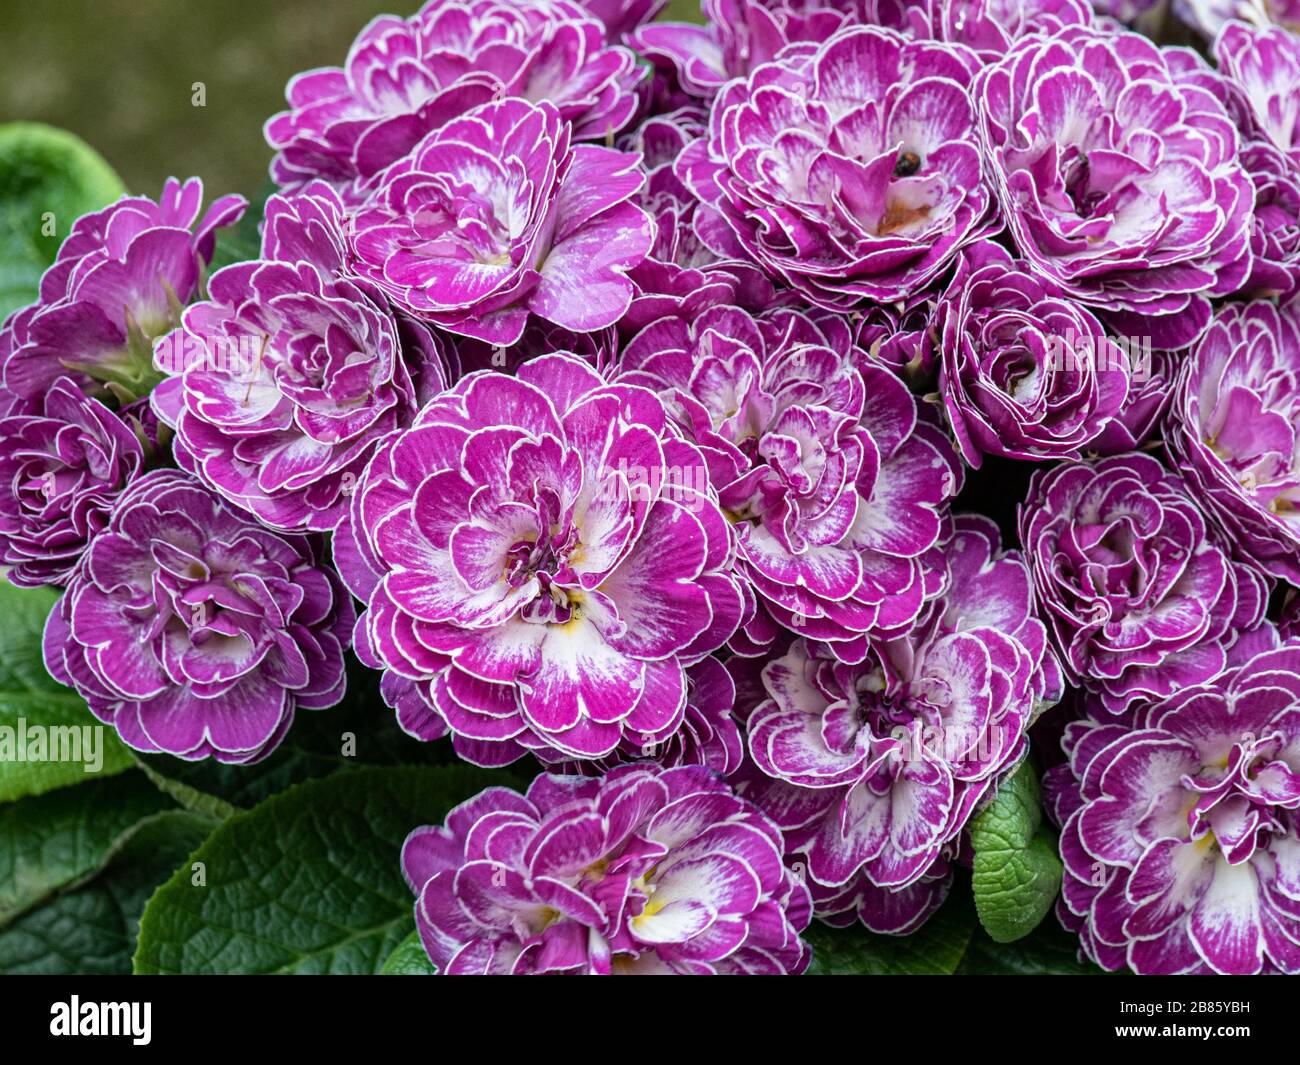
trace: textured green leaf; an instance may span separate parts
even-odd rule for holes
[[[1011,943],[997,943],[982,929],[977,929],[958,970],[958,975],[1106,975],[1099,967],[1078,958],[1078,938],[1064,930],[1054,918],[1048,918],[1028,935]]]
[[[46,729],[89,726],[94,732],[89,734],[103,756],[97,777],[109,776],[132,768],[132,756],[111,728],[96,721],[79,695],[55,682],[45,671],[40,643],[46,617],[58,598],[51,589],[19,589],[0,579],[0,671],[0,728],[12,729],[11,743],[15,743],[21,723]],[[0,750],[0,803],[93,780],[84,761],[28,761]]]
[[[417,931],[412,931],[393,951],[380,969],[380,975],[432,975],[437,972],[423,946]]]
[[[139,774],[128,774],[113,780],[98,780],[0,805],[0,928],[57,893],[97,872],[108,860],[119,840],[140,821],[171,804]]]
[[[967,898],[958,890],[916,933],[908,936],[888,936],[871,933],[858,924],[846,929],[838,929],[816,922],[803,936],[813,948],[813,959],[808,971],[810,975],[951,975],[958,969],[976,926],[976,920]]]
[[[1032,766],[1026,761],[1001,785],[994,800],[971,822],[970,837],[973,850],[972,885],[979,921],[994,941],[1004,944],[1019,939],[1037,927],[1050,908],[1060,888],[1062,874],[1055,834],[1043,824],[1037,776]]]
[[[23,122],[0,125],[0,316],[36,298],[41,274],[54,259],[59,246],[79,216],[116,200],[125,190],[119,177],[99,154],[71,133],[41,124]]]
[[[517,783],[511,775],[459,766],[354,769],[302,783],[226,820],[192,857],[203,864],[206,885],[195,887],[189,868],[180,869],[152,898],[143,918],[134,969],[140,973],[376,973],[413,927],[413,898],[400,873],[400,846],[411,828],[441,821],[450,807],[493,783]]]
[[[45,904],[30,910],[0,931],[0,974],[128,975],[141,913],[154,889],[182,863],[212,829],[214,822],[184,810],[165,810],[139,822],[114,844],[108,863],[100,873],[77,888],[51,897]]]

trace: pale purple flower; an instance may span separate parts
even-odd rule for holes
[[[318,182],[291,196],[273,196],[267,203],[263,259],[229,266],[211,277],[207,299],[185,310],[181,329],[159,342],[154,361],[171,374],[152,394],[154,409],[177,431],[175,450],[178,462],[225,498],[275,528],[293,531],[333,529],[346,511],[349,496],[380,439],[411,421],[422,401],[447,385],[441,345],[423,324],[393,317],[384,296],[373,285],[346,276],[343,205],[330,186]]]
[[[933,324],[940,352],[939,390],[948,419],[964,459],[978,469],[985,454],[1032,460],[1079,456],[1080,450],[1096,438],[1121,408],[1129,390],[1130,368],[1128,354],[1114,343],[1091,313],[1063,296],[1051,284],[1036,277],[997,244],[981,243],[963,253],[968,262],[940,299]]]
[[[669,68],[675,82],[689,97],[710,101],[730,79],[748,76],[754,69],[772,60],[790,44],[821,44],[844,26],[856,21],[851,5],[787,2],[783,0],[703,0],[704,24],[688,22],[656,22],[645,25],[632,34],[628,43],[644,56]]]
[[[399,675],[386,693],[406,731],[426,740],[451,732],[459,755],[478,764],[505,764],[531,750],[550,762],[607,757],[629,741],[635,747],[668,743],[683,724],[687,702],[687,668],[724,644],[739,622],[744,600],[731,571],[734,547],[699,451],[680,436],[653,392],[625,384],[610,384],[576,356],[544,355],[524,363],[514,377],[491,371],[472,373],[424,408],[412,427],[381,446],[354,496],[351,519],[335,536],[335,559],[353,591],[369,605],[356,637],[362,660]]]
[[[488,789],[449,812],[445,824],[413,830],[402,849],[402,871],[416,895],[416,924],[425,949],[441,974],[799,974],[807,967],[811,952],[798,936],[812,916],[807,889],[782,863],[782,836],[769,819],[706,769],[697,766],[663,769],[652,764],[617,767],[602,778],[540,775],[523,795],[501,786]]]
[[[890,27],[915,38],[945,41],[969,47],[987,63],[1001,59],[1014,41],[1033,34],[1048,35],[1066,26],[1092,24],[1092,7],[1084,0],[858,0],[866,9],[862,21]]]
[[[1259,624],[1267,604],[1269,585],[1253,568],[1232,560],[1229,547],[1207,524],[1180,479],[1147,454],[1137,453],[1090,462],[1067,463],[1036,472],[1019,516],[1021,540],[1034,578],[1039,608],[1070,680],[1096,692],[1110,711],[1119,714],[1137,699],[1155,699],[1215,677],[1224,668],[1226,652],[1241,630]]]
[[[1185,359],[1177,380],[1164,438],[1193,495],[1211,518],[1219,523],[1241,556],[1271,575],[1300,584],[1300,392],[1295,384],[1300,373],[1300,300],[1300,296],[1279,307],[1265,300],[1222,307],[1204,336]]]
[[[1253,188],[1238,160],[1238,135],[1220,100],[1204,88],[1180,78],[1164,52],[1138,34],[1071,27],[1049,38],[1033,37],[1018,41],[1004,59],[980,73],[975,90],[985,151],[1008,228],[1021,257],[1039,275],[1055,283],[1064,294],[1095,309],[1118,335],[1150,339],[1155,347],[1178,348],[1194,341],[1209,323],[1211,298],[1237,291],[1249,276]]]
[[[1084,954],[1107,969],[1130,968],[1140,974],[1300,974],[1300,726],[1300,644],[1289,641],[1202,685],[1182,688],[1163,701],[1139,711],[1132,723],[1081,720],[1068,726],[1064,743],[1070,761],[1049,773],[1047,790],[1062,828],[1060,843],[1066,878],[1057,911],[1066,927],[1079,932]]]
[[[1246,287],[1256,294],[1288,296],[1300,288],[1300,37],[1279,28],[1258,30],[1236,21],[1225,26],[1215,42],[1214,52],[1222,78],[1229,86],[1223,93],[1242,135],[1241,161],[1256,188],[1255,223],[1252,244],[1256,265]],[[1296,28],[1300,28],[1300,6],[1296,12]]]
[[[409,155],[389,168],[355,218],[352,242],[357,271],[380,287],[399,307],[434,325],[500,346],[517,343],[531,314],[575,332],[595,331],[615,324],[631,303],[634,287],[625,274],[648,254],[655,235],[649,218],[631,201],[645,181],[635,155],[589,145],[570,146],[571,127],[554,106],[509,99],[480,108],[429,134]]]
[[[1224,27],[1235,20],[1256,27],[1265,28],[1276,26],[1294,33],[1300,31],[1300,3],[1295,0],[1173,0],[1173,11],[1181,21],[1196,30],[1207,40],[1214,40]]]
[[[383,168],[407,155],[425,134],[485,103],[509,96],[553,103],[578,139],[603,139],[625,127],[640,107],[637,88],[644,75],[630,50],[605,44],[605,25],[569,0],[430,0],[409,20],[386,14],[371,21],[354,42],[343,68],[321,68],[296,75],[285,90],[290,109],[269,119],[264,130],[268,143],[278,152],[270,172],[280,186],[295,187],[314,178],[326,179],[352,198]]]
[[[879,27],[850,27],[817,48],[794,48],[725,87],[714,102],[708,135],[686,150],[676,169],[710,213],[696,220],[697,233],[718,254],[748,256],[774,279],[793,287],[814,304],[831,309],[853,309],[865,300],[892,302],[907,299],[937,279],[962,247],[998,227],[976,140],[975,110],[968,87],[980,62],[962,46],[913,40]]]
[[[139,751],[168,753],[191,761],[211,757],[222,762],[247,763],[265,756],[285,737],[297,710],[334,706],[343,695],[345,683],[343,654],[354,620],[352,602],[332,571],[321,564],[315,540],[277,535],[250,522],[188,476],[173,470],[156,470],[138,479],[117,501],[106,529],[93,540],[45,627],[45,663],[52,676],[81,693],[97,718],[113,726],[126,743]]]
[[[750,777],[742,791],[778,822],[792,855],[805,866],[820,910],[836,916],[854,912],[873,931],[899,933],[912,930],[931,913],[947,887],[948,862],[969,816],[1027,751],[1026,729],[1045,701],[1060,695],[1060,678],[1042,624],[1033,617],[1030,577],[1016,553],[1000,553],[996,527],[986,519],[963,515],[945,552],[951,576],[948,590],[905,637],[873,643],[870,655],[859,665],[843,664],[822,645],[801,639],[763,668],[767,697],[747,721],[749,751],[757,767],[770,781]]]
[[[1300,69],[1300,50],[1290,45],[1288,34],[1277,31],[1256,43],[1256,34],[1236,23],[1223,33],[1217,45],[1222,66],[1217,72],[1191,49],[1166,49],[1165,55],[1180,81],[1194,84],[1221,99],[1239,132],[1239,161],[1254,185],[1255,197],[1251,237],[1252,269],[1240,291],[1253,296],[1288,296],[1300,288],[1300,148],[1289,151],[1278,143],[1290,143],[1291,134],[1281,132],[1286,124],[1280,121],[1287,107],[1300,108],[1300,89],[1286,86],[1286,77],[1294,78]],[[1265,72],[1284,67],[1289,57],[1292,70],[1270,84]],[[1256,51],[1278,53],[1274,61],[1262,66],[1253,58]],[[1270,130],[1268,116],[1275,118]]]
[[[63,376],[54,382],[29,412],[25,404],[0,419],[0,564],[7,568],[7,578],[19,587],[65,583],[90,540],[105,527],[115,498],[142,472],[148,438],[128,412],[120,413],[96,399],[87,397],[73,381]]]
[[[689,323],[672,317],[649,326],[624,348],[621,379],[655,389],[707,458],[710,478],[732,525],[737,546],[737,570],[778,623],[812,638],[831,641],[845,658],[861,660],[865,633],[906,629],[940,588],[943,568],[935,553],[947,520],[947,502],[960,485],[960,464],[942,432],[918,416],[917,404],[903,383],[886,368],[869,363],[852,342],[849,325],[842,316],[780,310],[757,319],[735,307],[716,307]]]
[[[38,400],[60,377],[69,376],[88,392],[109,387],[118,398],[143,396],[157,379],[152,363],[152,340],[175,326],[181,307],[196,294],[203,269],[213,256],[216,229],[237,222],[247,204],[241,196],[218,198],[200,220],[203,186],[197,177],[182,183],[169,177],[158,202],[142,197],[126,197],[75,222],[54,263],[42,277],[38,301],[11,314],[0,331],[0,369],[7,392],[28,402]]]

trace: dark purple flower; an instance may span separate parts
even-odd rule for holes
[[[345,276],[342,202],[329,186],[317,182],[295,196],[272,196],[267,206],[263,259],[225,267],[211,278],[207,300],[185,310],[182,328],[159,343],[154,361],[171,374],[152,394],[155,410],[176,431],[177,462],[231,502],[251,512],[270,527],[292,531],[333,529],[346,510],[349,496],[381,437],[410,423],[421,403],[448,383],[440,344],[422,324],[394,318],[383,295],[372,285]]]
[[[509,99],[481,108],[438,129],[387,170],[356,218],[352,243],[358,272],[381,288],[399,307],[432,324],[497,345],[513,345],[522,335],[530,313],[566,329],[589,333],[615,324],[631,303],[634,287],[625,274],[647,256],[654,238],[651,220],[631,201],[645,181],[635,155],[589,145],[570,146],[571,128],[554,106]]]
[[[1300,645],[1290,640],[1205,684],[1181,688],[1163,701],[1139,711],[1132,722],[1081,720],[1068,726],[1064,743],[1070,762],[1050,772],[1047,790],[1062,828],[1060,844],[1066,872],[1058,913],[1066,927],[1079,933],[1084,954],[1109,970],[1128,966],[1139,974],[1300,974],[1300,722]]]
[[[1040,611],[1071,680],[1096,692],[1110,712],[1121,713],[1134,700],[1159,698],[1214,677],[1224,669],[1226,652],[1240,631],[1260,623],[1267,605],[1269,586],[1251,567],[1232,561],[1230,550],[1208,526],[1180,480],[1148,455],[1137,453],[1090,462],[1067,463],[1035,473],[1020,513],[1020,534],[1034,579]]]
[[[996,244],[983,243],[966,250],[969,262],[939,300],[934,326],[941,353],[939,389],[947,416],[964,459],[977,468],[986,454],[1029,460],[1079,456],[1080,450],[1098,436],[1122,406],[1128,393],[1130,374],[1129,355],[1111,340],[1093,314],[1059,294],[1054,286],[1035,277]]]
[[[1129,352],[1131,373],[1127,397],[1117,413],[1107,424],[1100,435],[1088,444],[1087,452],[1104,455],[1122,454],[1139,450],[1159,435],[1159,428],[1173,396],[1172,382],[1176,378],[1178,366],[1175,356],[1162,350],[1141,348]]]
[[[968,88],[979,61],[961,46],[909,39],[879,27],[851,27],[816,48],[793,48],[722,89],[712,108],[709,134],[684,152],[677,171],[711,213],[695,221],[698,234],[720,255],[747,255],[776,280],[789,285],[819,307],[845,310],[869,300],[888,303],[907,299],[937,279],[964,245],[984,235],[997,225],[977,146],[974,108]]]
[[[126,412],[120,414],[99,401],[85,396],[75,383],[64,376],[55,381],[29,412],[24,405],[0,419],[0,564],[8,568],[7,578],[21,587],[65,583],[90,540],[105,527],[115,498],[141,473],[150,440]]]
[[[798,936],[812,916],[807,889],[782,865],[782,838],[770,820],[705,768],[636,765],[616,768],[600,779],[542,774],[523,795],[502,787],[490,788],[450,812],[444,826],[416,828],[403,846],[402,871],[417,897],[416,922],[424,947],[441,974],[798,974],[806,968],[811,952]]]
[[[1119,335],[1150,339],[1154,346],[1173,349],[1191,343],[1209,323],[1211,298],[1237,291],[1249,275],[1253,188],[1239,161],[1237,132],[1222,103],[1204,88],[1181,78],[1165,52],[1137,34],[1072,26],[1049,38],[1021,39],[1001,61],[981,72],[976,84],[983,143],[1007,225],[1020,255],[1036,273],[1055,283],[1064,294],[1096,309]]]
[[[321,177],[352,195],[385,167],[407,155],[424,135],[480,105],[509,96],[554,105],[578,139],[603,139],[621,130],[640,108],[637,87],[644,75],[631,51],[605,44],[605,27],[578,4],[558,0],[429,0],[413,18],[382,15],[369,23],[354,42],[344,68],[321,68],[296,75],[285,90],[290,108],[266,122],[265,136],[277,153],[271,173],[279,185],[293,187]]]
[[[608,757],[627,742],[634,748],[668,743],[683,724],[687,702],[687,669],[728,640],[740,619],[744,597],[730,573],[735,548],[699,451],[681,438],[653,392],[626,384],[611,384],[573,355],[542,355],[523,364],[514,377],[491,371],[473,373],[425,407],[411,428],[389,439],[377,453],[354,496],[351,519],[335,536],[335,559],[353,591],[369,604],[356,638],[362,660],[400,676],[386,692],[407,732],[427,740],[452,732],[458,754],[477,764],[505,764],[531,750],[550,762]]]
[[[97,718],[114,726],[124,741],[136,750],[169,753],[191,761],[211,757],[222,762],[247,763],[265,756],[285,737],[297,708],[318,709],[337,704],[345,685],[343,654],[354,620],[352,602],[332,571],[321,564],[314,540],[276,535],[239,516],[217,497],[179,471],[158,469],[138,479],[119,497],[106,529],[93,540],[45,628],[45,663],[53,677],[80,692]]]
[[[55,261],[42,277],[38,302],[14,312],[0,330],[0,366],[6,391],[28,402],[39,399],[59,377],[69,376],[88,392],[108,385],[118,398],[144,395],[158,378],[152,364],[152,341],[175,326],[181,309],[196,293],[203,268],[213,255],[216,229],[237,222],[246,205],[242,197],[228,196],[215,201],[197,224],[204,189],[198,177],[182,183],[171,177],[157,203],[144,197],[125,197],[105,208],[76,220]]]

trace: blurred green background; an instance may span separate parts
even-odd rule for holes
[[[214,0],[185,3],[173,0],[0,0],[0,121],[33,120],[68,128],[103,153],[132,191],[155,195],[166,176],[203,176],[209,196],[232,191],[252,193],[263,184],[271,154],[260,133],[266,119],[284,106],[284,86],[300,70],[340,64],[357,32],[377,13],[409,15],[421,0]],[[698,13],[698,0],[672,0],[668,13],[679,18]],[[192,104],[196,82],[205,85],[206,107]]]

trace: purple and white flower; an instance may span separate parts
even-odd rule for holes
[[[1050,37],[1021,39],[1001,61],[980,73],[975,89],[984,147],[1008,229],[1022,259],[1065,294],[1097,310],[1117,335],[1150,338],[1155,347],[1174,349],[1192,343],[1210,322],[1210,299],[1237,291],[1250,275],[1253,186],[1239,162],[1237,129],[1218,98],[1195,82],[1180,78],[1164,52],[1138,34],[1072,26]]]
[[[572,128],[553,105],[507,99],[478,109],[434,131],[385,172],[371,196],[355,215],[352,243],[356,270],[386,292],[397,306],[434,325],[502,347],[518,341],[531,314],[578,333],[613,326],[630,306],[634,289],[626,274],[648,255],[654,239],[652,222],[632,201],[645,180],[635,155],[589,145],[570,146]]]
[[[46,391],[30,414],[27,404],[18,404],[16,411],[0,418],[0,565],[6,566],[8,579],[18,586],[65,584],[89,542],[107,525],[108,515],[117,496],[143,471],[146,449],[153,450],[149,437],[130,412],[119,412],[88,396],[68,377],[61,377]]]
[[[1279,308],[1269,301],[1225,305],[1184,363],[1174,387],[1174,397],[1166,429],[1166,442],[1196,499],[1244,558],[1268,574],[1300,584],[1300,388],[1300,300],[1298,296]]]
[[[1132,723],[1083,719],[1068,726],[1064,743],[1070,761],[1047,776],[1056,816],[1063,825],[1060,843],[1066,878],[1057,911],[1066,927],[1079,933],[1084,954],[1107,969],[1127,967],[1140,974],[1300,974],[1300,710],[1300,644],[1289,641],[1202,685],[1182,688],[1163,701],[1139,711]]]
[[[408,20],[386,14],[371,21],[354,42],[343,68],[321,68],[296,75],[285,90],[290,109],[273,116],[265,125],[266,140],[278,152],[270,171],[277,184],[291,189],[318,177],[336,185],[350,200],[361,194],[366,182],[409,153],[424,136],[476,107],[508,96],[553,104],[578,139],[603,139],[623,129],[639,110],[638,86],[644,76],[632,51],[605,43],[606,27],[579,4],[561,0],[431,0]]]
[[[793,48],[725,87],[713,104],[708,135],[686,150],[677,166],[685,183],[716,216],[697,221],[697,232],[719,255],[743,255],[820,307],[848,311],[867,301],[902,301],[937,279],[962,247],[998,227],[977,144],[975,110],[968,88],[980,61],[962,46],[912,40],[880,27],[849,27],[815,49]]]
[[[351,519],[335,536],[335,558],[351,588],[369,604],[356,638],[362,660],[402,677],[386,691],[408,733],[430,740],[451,731],[459,755],[478,764],[505,764],[531,750],[550,762],[608,757],[629,741],[634,748],[668,743],[684,723],[688,686],[686,669],[726,642],[739,622],[745,601],[731,570],[735,548],[699,451],[681,437],[653,392],[627,384],[611,384],[573,355],[544,355],[523,364],[514,378],[492,371],[472,373],[424,408],[412,427],[383,444],[354,495]]]
[[[297,710],[334,706],[344,694],[344,652],[355,618],[351,601],[335,574],[321,563],[314,540],[277,535],[248,521],[188,476],[174,470],[156,470],[136,480],[118,500],[105,529],[93,540],[46,625],[44,653],[50,675],[81,693],[95,717],[113,726],[128,745],[143,752],[165,752],[191,761],[211,757],[221,762],[248,763],[265,756],[285,737]]]
[[[1267,605],[1269,585],[1254,569],[1231,559],[1230,549],[1208,525],[1180,480],[1149,455],[1137,453],[1107,458],[1095,463],[1074,462],[1035,472],[1020,512],[1020,534],[1034,579],[1039,608],[1070,680],[1096,692],[1111,713],[1121,713],[1136,699],[1156,699],[1215,677],[1224,668],[1227,650],[1240,632],[1259,623]]]
[[[652,764],[618,767],[600,779],[542,774],[523,795],[503,787],[490,788],[452,810],[443,826],[428,826],[412,831],[402,850],[402,871],[417,897],[416,922],[425,949],[441,974],[798,974],[806,968],[811,953],[799,936],[812,915],[807,889],[782,864],[782,836],[769,819],[702,766],[663,769]]]
[[[178,463],[232,503],[251,512],[270,527],[292,531],[333,529],[346,511],[349,496],[380,439],[412,421],[420,404],[448,383],[441,344],[422,324],[394,317],[383,294],[372,285],[346,276],[343,203],[329,186],[317,182],[292,197],[273,196],[267,204],[263,259],[229,266],[211,277],[207,299],[186,309],[180,330],[159,342],[154,361],[172,374],[153,391],[154,410],[177,431],[175,450]]]
[[[897,639],[873,642],[870,656],[858,666],[842,663],[823,645],[800,639],[762,670],[768,699],[754,710],[747,723],[749,750],[757,768],[771,780],[751,779],[742,791],[778,822],[791,853],[806,866],[820,913],[854,913],[875,932],[901,933],[914,929],[931,913],[946,890],[951,853],[972,812],[1027,751],[1026,728],[1045,702],[1060,696],[1060,676],[1041,623],[1034,618],[1029,574],[1015,552],[999,552],[997,528],[985,519],[963,515],[945,552],[951,573],[948,590],[909,633]]]
[[[653,387],[708,460],[709,474],[733,528],[737,549],[736,567],[773,617],[788,629],[832,643],[847,660],[862,660],[865,633],[904,630],[940,589],[944,570],[935,550],[945,530],[947,503],[960,485],[960,464],[942,432],[919,417],[915,400],[899,379],[855,349],[844,317],[777,310],[757,319],[734,307],[716,307],[689,322],[670,317],[645,328],[623,351],[621,380]]]

